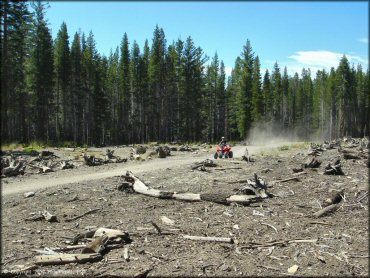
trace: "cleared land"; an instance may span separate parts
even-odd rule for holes
[[[130,160],[122,164],[108,164],[96,167],[83,166],[44,174],[28,173],[22,176],[2,179],[2,273],[13,271],[13,275],[23,269],[29,274],[48,276],[56,275],[67,276],[83,275],[90,276],[132,276],[141,274],[151,276],[275,276],[295,274],[301,276],[368,276],[369,262],[368,229],[368,170],[365,159],[343,159],[343,154],[336,148],[324,150],[316,157],[323,163],[317,168],[303,168],[303,174],[295,175],[293,171],[312,158],[307,145],[300,144],[292,145],[285,144],[277,148],[272,146],[247,146],[255,162],[240,161],[246,146],[234,146],[235,158],[227,160],[216,160],[216,167],[205,167],[206,172],[190,168],[196,162],[212,157],[214,149],[207,146],[198,146],[199,150],[192,152],[173,151],[169,157],[162,159],[154,157],[145,161]],[[83,232],[87,226],[103,227],[126,231],[132,241],[105,250],[99,260],[94,262],[41,266],[34,266],[35,259],[45,247],[51,248],[71,246],[76,235]],[[237,204],[225,205],[209,201],[189,202],[170,199],[161,199],[118,190],[118,186],[123,185],[126,169],[130,171],[150,188],[179,193],[206,193],[224,195],[233,195],[250,180],[254,180],[254,172],[267,183],[267,191],[274,197],[262,199],[245,206]],[[325,201],[341,189],[345,189],[337,210],[319,218],[312,215],[325,206]],[[324,175],[325,167],[329,162],[333,162],[340,156],[344,175]],[[64,159],[78,156],[77,150],[54,149],[55,154]],[[44,219],[33,221],[44,209],[56,216],[59,222],[49,222]],[[216,241],[195,240],[186,236],[225,238],[232,240]],[[123,157],[128,156],[130,148],[116,148],[115,153]],[[80,249],[59,252],[60,253],[82,253]],[[34,191],[34,197],[24,197],[24,192]],[[87,244],[91,239],[81,239],[75,244]],[[90,149],[90,153],[103,153],[102,149]]]

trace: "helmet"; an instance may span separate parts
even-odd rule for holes
[[[224,137],[221,138],[222,140],[226,138]]]

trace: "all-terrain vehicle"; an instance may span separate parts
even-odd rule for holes
[[[214,155],[214,159],[221,158],[233,158],[233,153],[230,146],[228,145],[225,146],[224,147],[223,145],[222,150],[220,146],[217,146],[217,150]]]

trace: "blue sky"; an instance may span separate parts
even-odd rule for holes
[[[71,41],[75,32],[80,29],[87,34],[92,29],[99,53],[109,55],[110,50],[120,45],[124,32],[128,34],[130,43],[136,40],[142,49],[146,38],[151,43],[154,29],[156,24],[163,28],[168,44],[180,37],[184,40],[191,35],[196,45],[201,47],[208,56],[212,57],[216,51],[224,62],[228,72],[230,72],[236,58],[240,54],[248,38],[251,42],[252,48],[260,58],[263,69],[271,69],[276,60],[282,69],[286,65],[290,74],[296,72],[301,73],[302,67],[308,67],[314,72],[318,69],[328,69],[332,66],[336,67],[341,56],[345,53],[352,64],[362,64],[364,68],[368,68],[368,35],[369,11],[368,2],[225,2],[103,2],[72,2],[49,2],[50,7],[46,14],[54,39],[63,21],[66,22]]]

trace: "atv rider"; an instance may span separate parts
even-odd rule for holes
[[[226,141],[224,136],[223,138],[222,136],[221,141],[219,144],[221,148],[222,154],[224,151],[224,147],[228,146],[227,145],[227,141]]]

